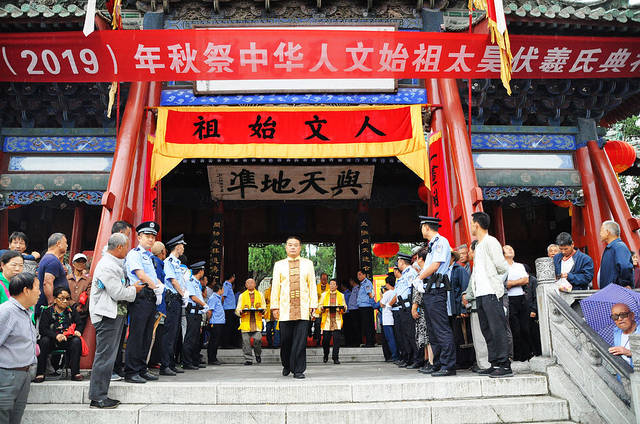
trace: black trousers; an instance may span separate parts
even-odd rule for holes
[[[218,348],[221,342],[225,324],[211,324],[206,328],[209,334],[209,338],[207,350],[208,362],[213,362],[217,361],[217,354]]]
[[[126,339],[128,330],[128,315],[123,318],[122,327],[119,340],[119,344],[117,349],[116,357],[113,368],[113,373],[116,373],[120,375],[124,375],[124,366],[125,368],[124,359],[124,343]]]
[[[225,309],[225,324],[221,346],[229,348],[232,347],[237,347],[239,338],[238,324],[237,317],[234,309]]]
[[[40,354],[37,359],[37,375],[44,375],[46,370],[47,359],[50,353],[55,350],[65,350],[66,352],[68,363],[72,376],[79,374],[79,363],[82,349],[81,338],[73,336],[68,338],[67,341],[62,342],[58,342],[55,338],[51,338],[43,335],[38,342],[40,349]]]
[[[517,361],[528,361],[532,356],[532,350],[530,342],[531,338],[530,333],[530,319],[528,303],[524,294],[519,296],[509,296],[509,323],[513,337],[514,351],[514,355],[513,359]]]
[[[281,361],[284,369],[292,371],[295,374],[303,373],[306,369],[306,348],[308,325],[308,320],[296,320],[294,321],[280,321],[281,343],[280,351]]]
[[[150,296],[144,296],[144,288],[136,297],[135,301],[129,304],[129,335],[127,339],[127,344],[125,356],[125,376],[129,377],[147,372],[147,358],[151,344],[156,309],[155,300],[155,294],[152,301]]]
[[[447,311],[447,291],[443,288],[439,289],[432,289],[423,295],[424,312],[429,336],[429,341],[432,348],[434,360],[434,368],[439,369],[456,370],[456,349],[452,330],[450,326]]]
[[[322,342],[324,357],[328,358],[329,354],[330,346],[331,339],[333,339],[333,343],[332,360],[339,360],[339,350],[343,343],[343,335],[341,330],[335,330],[331,331],[323,331]]]
[[[181,311],[182,299],[172,295],[166,295],[166,314],[163,331],[163,342],[161,350],[161,368],[164,369],[168,367],[175,368],[175,350],[176,342],[181,333]]]
[[[494,295],[485,295],[476,298],[476,302],[481,330],[487,344],[488,354],[488,359],[492,366],[497,367],[507,367],[511,365],[508,357],[507,322],[503,307],[503,302]]]
[[[416,342],[416,328],[415,321],[412,316],[410,309],[406,308],[398,311],[398,321],[395,320],[395,313],[394,316],[394,328],[398,325],[398,337],[395,342],[399,346],[403,346],[399,349],[403,352],[401,359],[408,363],[420,363],[424,361],[424,355],[422,351],[419,354]]]
[[[360,317],[361,335],[360,340],[364,339],[366,346],[375,346],[374,316],[372,307],[359,307],[358,312],[359,310]]]
[[[401,324],[399,323],[400,319],[400,310],[393,310],[392,313],[394,320],[393,331],[394,335],[394,339],[396,343],[397,354],[398,358],[403,358],[404,352],[404,346],[401,346],[400,336],[400,332]]]
[[[200,360],[199,356],[200,334],[200,330],[202,319],[202,315],[195,312],[186,312],[186,319],[187,323],[185,336],[183,342],[183,365],[188,365],[199,366]]]

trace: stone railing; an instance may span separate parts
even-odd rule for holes
[[[555,285],[555,272],[552,258],[539,258],[536,262],[538,285],[537,289],[541,339],[543,355],[554,358],[595,411],[608,423],[636,423],[636,416],[640,417],[640,374],[634,374],[631,366],[621,358],[608,353],[609,346],[584,320],[571,306],[576,300],[580,301],[583,295],[559,293]],[[640,367],[640,335],[632,335],[629,340],[635,367]]]

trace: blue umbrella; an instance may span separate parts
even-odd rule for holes
[[[634,314],[637,322],[640,318],[640,294],[616,284],[609,284],[603,289],[585,299],[580,302],[584,317],[588,325],[602,337],[606,341],[613,346],[613,332],[616,327],[610,316],[613,305],[620,303],[625,303]]]

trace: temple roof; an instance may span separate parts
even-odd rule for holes
[[[85,5],[86,1],[78,0],[41,0],[37,1],[29,0],[14,0],[6,1],[2,0],[0,3],[0,18],[53,18],[84,17],[85,13]]]

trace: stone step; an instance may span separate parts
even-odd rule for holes
[[[490,397],[533,396],[548,394],[547,380],[544,375],[518,374],[508,379],[493,379],[464,371],[453,377],[436,378],[383,363],[374,365],[356,364],[338,366],[326,364],[312,366],[307,369],[305,381],[281,376],[281,367],[264,365],[251,367],[227,365],[192,371],[173,377],[161,377],[160,381],[140,385],[123,382],[112,382],[109,393],[110,397],[121,400],[124,404],[190,404],[213,405],[244,404],[326,404],[407,401],[452,400]],[[73,382],[68,381],[46,381],[40,384],[32,384],[28,401],[32,404],[75,404],[88,403],[89,381]]]
[[[340,361],[346,363],[379,362],[384,360],[384,356],[381,347],[365,348],[354,348],[348,347],[340,349]],[[241,349],[219,349],[217,356],[219,361],[226,364],[242,364],[245,360]],[[276,348],[263,348],[261,356],[263,364],[280,364],[280,350]],[[307,363],[323,363],[323,352],[322,348],[307,348]],[[206,350],[201,351],[203,358],[207,358]]]
[[[79,423],[104,424],[167,424],[205,422],[279,424],[307,424],[311,422],[323,422],[352,424],[371,422],[420,423],[429,424],[510,422],[511,423],[552,422],[569,420],[568,402],[549,396],[520,396],[510,397],[457,400],[384,402],[292,405],[268,405],[256,403],[249,404],[211,405],[164,404],[152,405],[133,404],[121,406],[114,410],[102,410],[90,409],[87,405],[49,404],[27,405],[22,424],[74,424]],[[375,391],[378,387],[371,385],[371,392]]]

